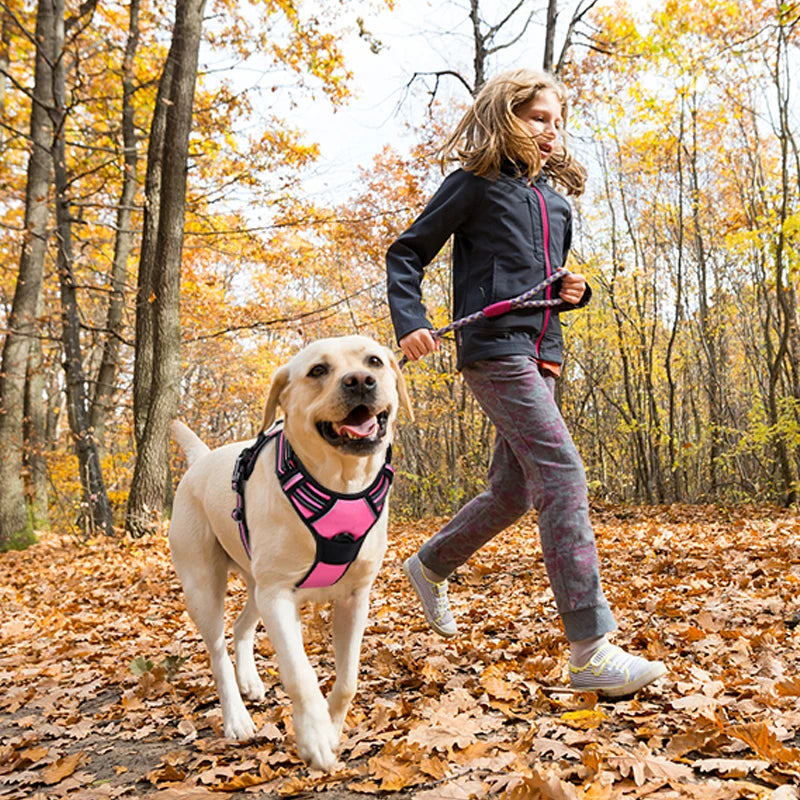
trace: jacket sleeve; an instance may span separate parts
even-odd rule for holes
[[[585,286],[584,294],[578,303],[574,304],[563,302],[553,307],[554,312],[561,312],[568,311],[584,307],[591,300],[592,294],[592,288],[587,282]],[[568,255],[571,249],[572,229],[572,220],[571,215],[565,230],[564,237],[562,264],[566,265]],[[557,296],[561,286],[561,282],[559,279],[554,286],[554,294]]]
[[[421,285],[425,268],[435,257],[450,237],[469,217],[485,194],[486,181],[460,169],[448,175],[420,215],[405,232],[400,235],[389,248],[386,255],[388,300],[397,342],[409,333],[420,328],[432,328],[422,301]]]

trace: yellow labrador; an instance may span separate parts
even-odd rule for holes
[[[412,414],[404,380],[392,352],[364,336],[349,336],[320,340],[303,349],[275,373],[268,395],[261,432],[256,442],[230,444],[211,451],[183,422],[173,422],[173,435],[186,454],[189,466],[177,489],[169,535],[172,558],[184,589],[188,610],[206,644],[221,703],[225,737],[236,739],[252,738],[256,729],[241,697],[263,699],[265,690],[256,670],[253,651],[255,629],[261,617],[277,654],[281,679],[293,705],[294,726],[299,754],[313,768],[328,770],[334,765],[345,716],[356,688],[362,637],[368,614],[369,591],[386,551],[387,494],[391,481],[390,444],[399,405]],[[336,665],[336,680],[326,702],[305,652],[299,613],[301,603],[334,601],[333,642]],[[224,641],[224,601],[228,570],[240,572],[247,584],[247,602],[234,625],[235,672]],[[275,423],[277,406],[285,412],[282,423]]]

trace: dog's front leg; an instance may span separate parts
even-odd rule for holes
[[[340,738],[348,708],[356,691],[363,633],[366,626],[369,608],[369,587],[353,592],[350,596],[336,601],[333,614],[333,642],[336,666],[336,679],[328,699],[328,705],[332,723],[337,732],[337,738]]]
[[[293,719],[298,751],[302,759],[315,769],[330,770],[336,762],[339,738],[331,722],[329,711],[319,687],[317,677],[307,657],[303,643],[301,622],[295,598],[291,590],[278,592],[261,589],[258,593],[258,606],[277,657],[281,680],[293,706]]]

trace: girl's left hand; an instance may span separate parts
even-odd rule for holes
[[[579,303],[584,294],[586,286],[586,282],[583,275],[576,273],[569,273],[561,279],[561,286],[559,294],[560,299],[567,303],[574,304]]]

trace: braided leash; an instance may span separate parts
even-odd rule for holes
[[[561,267],[540,283],[516,297],[496,302],[485,307],[478,311],[454,321],[432,332],[434,338],[439,338],[452,331],[457,330],[482,319],[497,317],[515,309],[522,308],[548,307],[557,305],[562,302],[559,298],[543,299],[532,299],[546,289],[555,282],[569,273],[568,269]],[[399,363],[401,367],[407,362],[407,358],[402,356]]]

